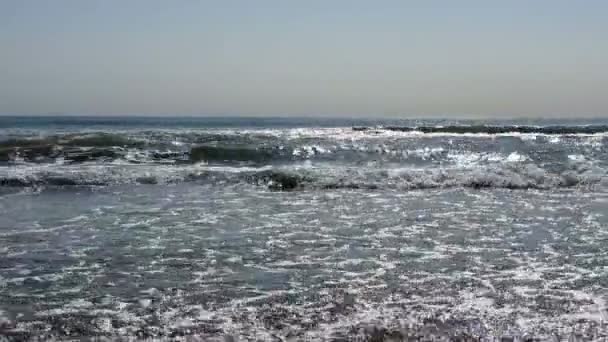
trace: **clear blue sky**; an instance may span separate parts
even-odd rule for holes
[[[30,114],[63,113],[69,114],[292,115],[391,116],[415,117],[440,116],[508,117],[513,116],[608,116],[608,0],[465,1],[342,1],[336,0],[282,1],[92,0],[0,0],[0,114]]]

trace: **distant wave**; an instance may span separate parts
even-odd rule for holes
[[[595,134],[608,132],[608,125],[569,126],[515,126],[517,125],[505,126],[475,125],[452,125],[448,126],[421,126],[417,127],[399,126],[390,126],[380,127],[381,130],[405,132],[438,133],[443,133],[464,134],[468,133],[475,134],[506,134],[510,133],[531,134],[561,135],[574,134]],[[366,131],[375,128],[367,127],[352,127],[356,131]]]

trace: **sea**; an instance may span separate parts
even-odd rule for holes
[[[0,340],[261,341],[606,341],[608,337],[608,120],[457,120],[189,117],[4,117],[0,117]]]

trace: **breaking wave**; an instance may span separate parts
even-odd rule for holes
[[[229,168],[198,165],[188,167],[172,166],[138,167],[126,167],[122,165],[100,165],[76,168],[67,167],[45,168],[33,167],[20,169],[18,173],[3,172],[0,176],[0,185],[11,187],[61,186],[97,186],[127,184],[167,184],[185,182],[198,182],[222,185],[231,185],[243,184],[266,187],[272,190],[345,189],[384,189],[409,190],[462,187],[467,188],[540,189],[549,189],[605,185],[607,181],[605,171],[597,168],[587,168],[569,169],[559,173],[552,173],[532,164],[520,164],[482,167],[471,169],[367,169],[349,168],[315,169],[284,167],[262,167],[258,168],[240,167]]]
[[[608,126],[425,126],[413,127],[382,127],[378,132],[397,132],[393,135],[381,134],[369,128],[335,128],[235,130],[102,132],[40,136],[9,136],[0,142],[0,186],[9,187],[66,186],[98,186],[124,184],[167,184],[185,182],[206,182],[214,184],[249,184],[268,187],[273,190],[326,189],[423,189],[458,187],[475,188],[540,189],[604,185],[608,157],[604,135],[592,135],[608,131]],[[467,135],[443,136],[412,134],[401,135],[401,131],[431,133],[533,133],[542,135],[500,136],[488,140],[486,136]],[[543,134],[562,134],[548,139]],[[589,134],[584,136],[567,134]]]
[[[205,146],[197,146],[192,148],[189,154],[190,160],[194,162],[205,161],[244,162],[266,163],[284,159],[291,159],[291,154],[287,150],[278,148],[257,148],[245,145],[217,146],[203,145]]]

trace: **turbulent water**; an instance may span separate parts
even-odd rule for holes
[[[0,117],[0,335],[11,339],[148,338],[168,339],[196,337],[206,340],[404,340],[412,338],[517,339],[608,339],[608,138],[608,122],[542,122],[361,121],[296,119],[146,118],[18,118]]]

